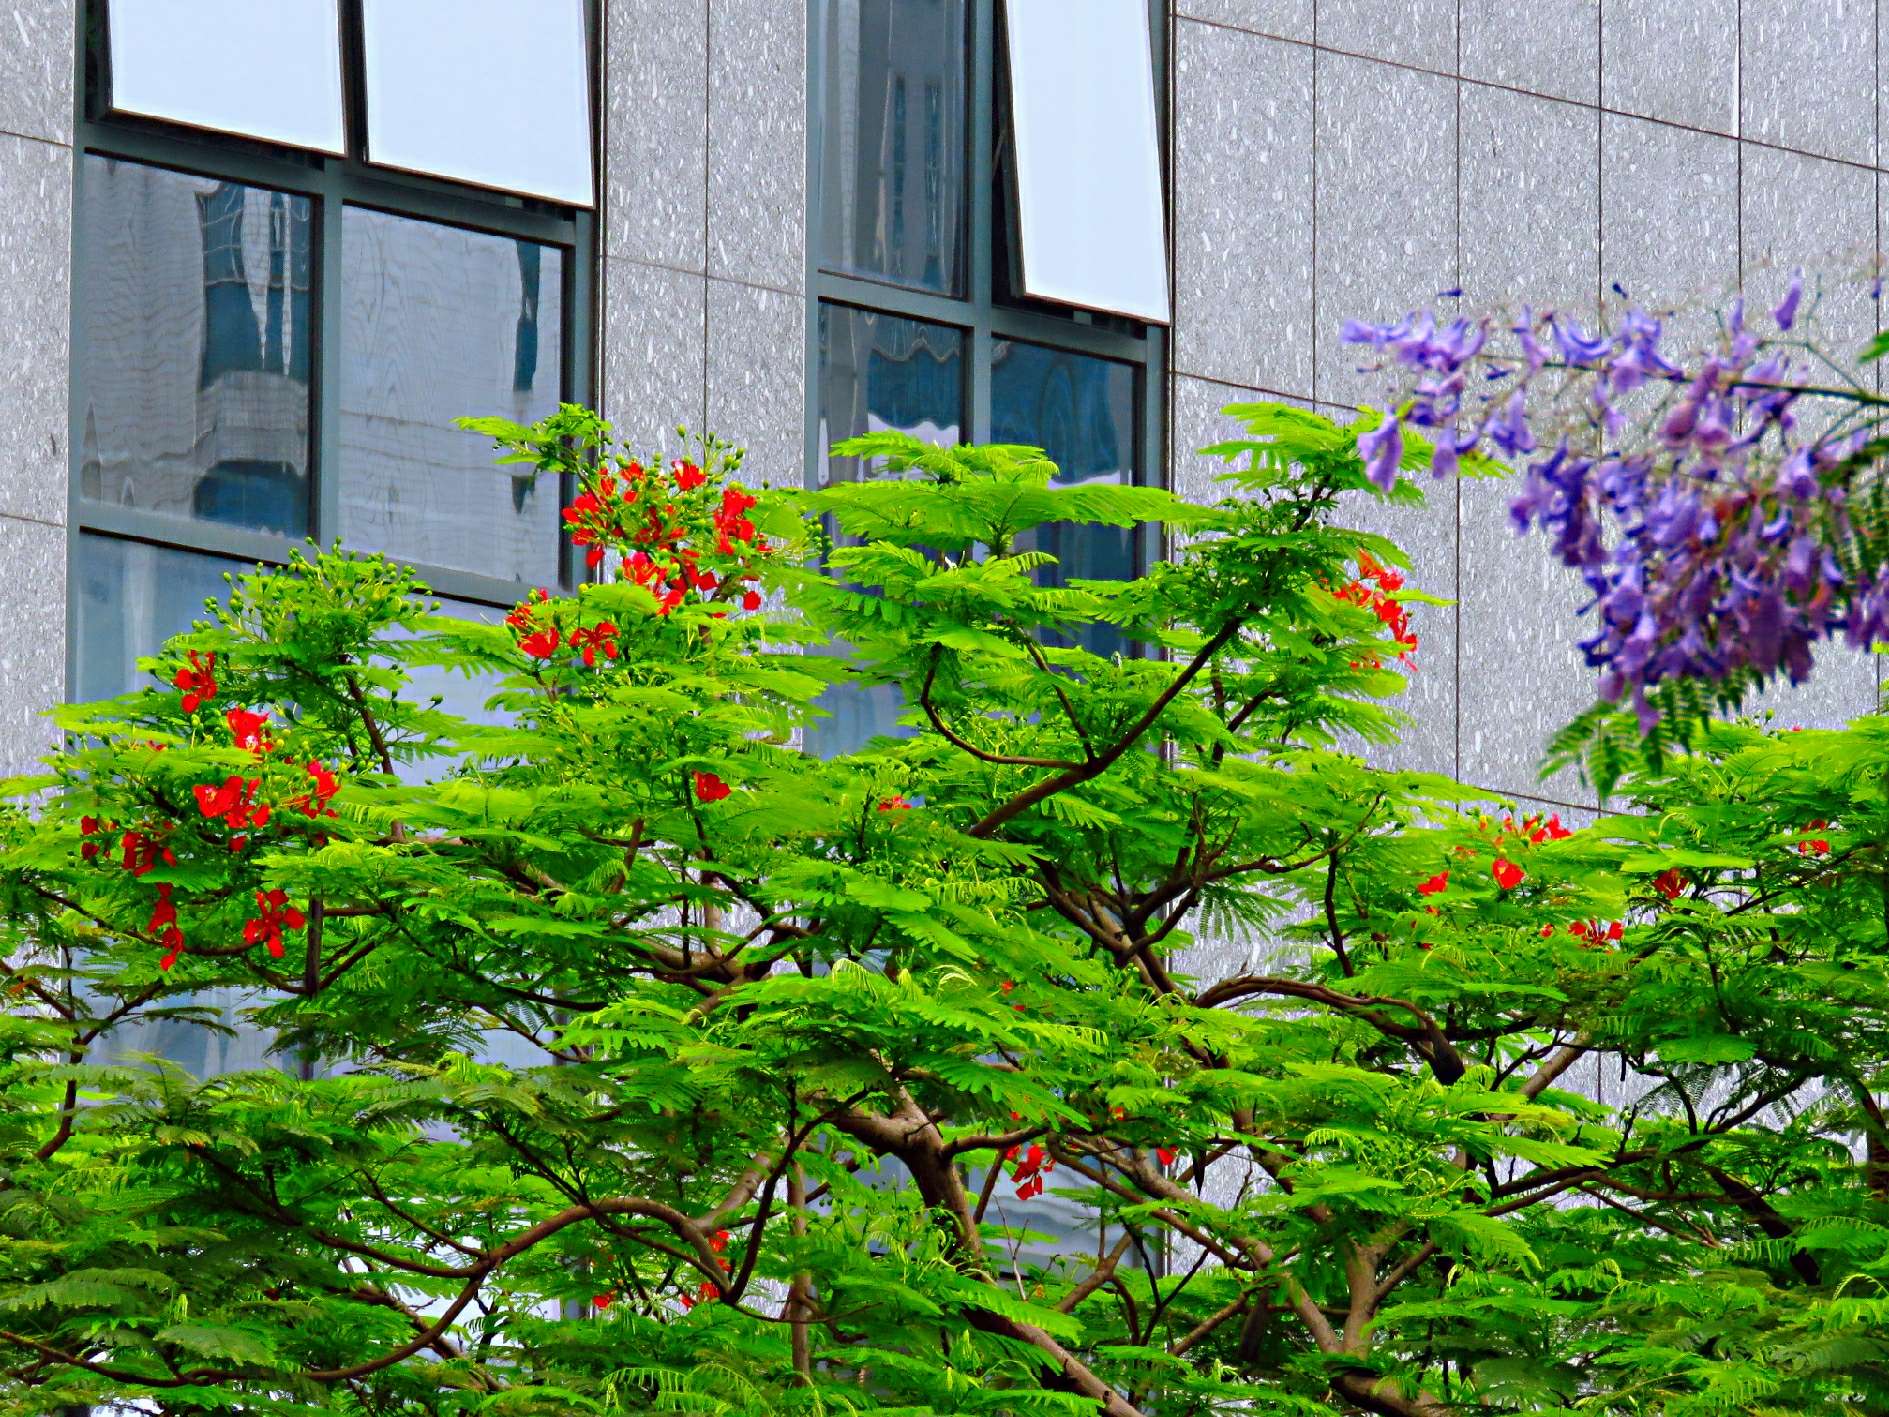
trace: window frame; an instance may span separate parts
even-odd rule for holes
[[[312,246],[308,533],[305,539],[87,501],[80,490],[86,398],[76,358],[68,387],[67,562],[76,568],[88,534],[140,542],[229,560],[233,570],[285,564],[294,549],[334,543],[340,527],[341,233],[346,207],[354,206],[557,247],[563,251],[560,400],[589,404],[596,385],[597,212],[374,166],[365,159],[366,105],[360,13],[353,0],[341,0],[344,125],[349,156],[337,157],[110,111],[106,0],[80,0],[76,6],[72,282],[69,340],[77,348],[82,207],[75,198],[89,157],[118,159],[305,196],[312,201]],[[412,566],[429,588],[440,596],[495,606],[514,604],[533,584],[397,558]],[[598,121],[601,66],[599,0],[585,0],[592,176],[602,171]],[[575,550],[560,529],[555,566],[560,587],[569,588],[583,579]],[[67,694],[78,684],[81,652],[76,633],[67,633]],[[81,577],[67,573],[67,625],[77,631]],[[567,475],[559,487],[560,507],[575,494]]]
[[[966,0],[968,78],[965,168],[969,211],[964,233],[965,296],[959,297],[825,269],[821,263],[819,211],[825,89],[824,0],[807,0],[807,225],[804,460],[808,485],[814,485],[828,453],[820,441],[819,315],[822,304],[843,305],[950,326],[966,336],[965,406],[959,419],[968,442],[983,443],[991,439],[993,353],[998,340],[1016,340],[1129,364],[1136,378],[1136,476],[1138,485],[1168,486],[1166,439],[1169,331],[1166,327],[1035,301],[1001,302],[997,297],[996,256],[1011,240],[999,240],[996,192],[1002,32],[997,0]],[[1168,67],[1168,21],[1163,0],[1147,0],[1163,194],[1171,194],[1172,159]],[[1137,574],[1162,556],[1159,529],[1146,528],[1136,544]],[[1162,219],[1170,254],[1173,248],[1171,195]],[[1171,253],[1168,273],[1170,308],[1174,297]]]

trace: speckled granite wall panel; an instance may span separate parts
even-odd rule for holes
[[[703,276],[612,257],[604,259],[602,275],[603,309],[602,315],[603,411],[615,424],[619,436],[632,440],[638,448],[675,446],[673,430],[680,424],[697,431],[704,428],[706,284]]]
[[[807,7],[798,0],[711,0],[708,55],[709,124],[708,169],[709,274],[796,293],[804,289],[806,252]]]
[[[1601,0],[1602,25],[1601,100],[1609,108],[1725,134],[1736,133],[1738,88],[1738,0]]]
[[[706,426],[747,449],[746,481],[799,486],[804,459],[805,335],[806,308],[803,297],[712,279],[708,283]]]
[[[1600,59],[1600,12],[1595,0],[1461,0],[1461,73],[1467,78],[1589,104],[1598,102]]]
[[[1761,142],[1861,164],[1875,162],[1877,0],[1740,0],[1740,92],[1742,136]]]
[[[1177,23],[1173,68],[1176,90],[1174,195],[1176,307],[1173,346],[1174,366],[1181,372],[1305,396],[1311,391],[1312,259],[1312,51],[1307,47],[1186,20]]]
[[[62,525],[66,518],[68,466],[67,439],[72,153],[68,147],[0,134],[0,513]]]
[[[0,615],[10,632],[0,640],[0,775],[26,772],[52,745],[56,736],[43,713],[64,698],[66,668],[66,533],[63,527],[0,517]]]
[[[606,211],[602,229],[605,254],[697,272],[705,271],[707,226],[708,12],[706,0],[608,0],[605,102]]]

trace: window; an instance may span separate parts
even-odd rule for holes
[[[594,249],[590,0],[148,0],[88,0],[75,218],[73,456],[72,690],[89,698],[132,686],[135,659],[190,622],[230,568],[281,562],[302,538],[385,552],[414,565],[437,593],[474,605],[508,605],[532,585],[570,583],[576,570],[559,533],[564,487],[495,469],[487,442],[450,426],[458,415],[499,414],[528,422],[590,395],[589,317]],[[435,43],[416,46],[411,26],[424,18]]]
[[[807,455],[809,485],[868,476],[872,470],[829,455],[832,442],[865,431],[895,429],[938,441],[1015,442],[1044,447],[1066,482],[1160,480],[1167,284],[1158,120],[1163,51],[1159,0],[1098,0],[1072,38],[1065,5],[996,0],[811,0],[811,289]],[[1050,527],[1039,543],[1060,559],[1054,575],[1088,579],[1135,574],[1152,546],[1114,528]],[[834,715],[809,741],[817,751],[842,751],[892,727],[897,702],[885,691],[833,691],[826,704]],[[1108,241],[1086,240],[1073,213],[1116,208],[1130,214],[1107,225]],[[1106,111],[1106,142],[1055,120],[1058,102],[1068,114]],[[1084,638],[1099,653],[1120,647],[1104,626]],[[1045,52],[1047,39],[1066,45],[1068,58]]]

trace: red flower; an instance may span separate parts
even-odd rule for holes
[[[679,461],[673,465],[675,483],[679,491],[687,492],[704,485],[708,479],[701,469],[691,462]]]
[[[1176,1149],[1164,1146],[1156,1146],[1156,1153],[1158,1161],[1163,1168],[1173,1165],[1179,1154]]]
[[[81,823],[82,838],[80,852],[83,861],[90,862],[99,858],[106,844],[103,840],[93,839],[107,837],[116,832],[116,823],[107,823],[101,819],[89,816],[82,816]]]
[[[257,803],[253,797],[261,784],[259,779],[245,779],[239,775],[230,775],[221,787],[198,784],[193,791],[201,813],[208,819],[221,819],[234,831],[266,825],[271,810],[267,803]],[[231,849],[238,849],[235,841]]]
[[[1611,941],[1619,941],[1623,938],[1624,930],[1623,922],[1615,921],[1610,924],[1607,931],[1607,938]]]
[[[1516,864],[1498,856],[1492,866],[1492,874],[1499,888],[1506,891],[1512,889],[1525,879],[1526,872]]]
[[[217,686],[214,677],[214,669],[217,656],[213,651],[202,657],[197,650],[188,651],[188,666],[178,670],[173,680],[174,685],[183,692],[182,707],[185,714],[194,713],[200,705],[216,696]]]
[[[1825,855],[1830,851],[1828,839],[1818,838],[1798,843],[1797,849],[1800,855]],[[1815,819],[1808,823],[1806,830],[1814,830],[1825,828],[1830,824],[1825,819]]]
[[[1013,1172],[1017,1198],[1027,1200],[1042,1194],[1045,1186],[1045,1174],[1054,1168],[1055,1163],[1039,1143],[1031,1143],[1024,1158],[1016,1163]],[[1017,1149],[1013,1147],[1006,1155],[1006,1159],[1014,1158]]]
[[[1000,986],[1000,992],[1007,995],[1013,991],[1015,986],[1013,981],[1006,980],[1001,982]]]
[[[594,1308],[600,1311],[607,1310],[614,1301],[615,1297],[615,1291],[607,1291],[593,1296],[591,1301]]]
[[[900,794],[878,802],[877,808],[878,812],[885,812],[909,810],[912,804]]]
[[[263,891],[259,889],[254,893],[259,915],[247,921],[244,928],[244,940],[249,946],[264,942],[271,957],[281,958],[284,952],[282,935],[285,929],[301,929],[307,920],[302,910],[287,904],[287,894],[281,890]]]
[[[1668,868],[1654,877],[1653,886],[1670,900],[1675,899],[1683,892],[1687,880],[1678,868]]]
[[[548,659],[556,652],[561,641],[561,632],[554,626],[525,636],[519,640],[519,647],[525,654],[538,659]]]
[[[317,760],[310,760],[305,771],[316,781],[310,791],[289,801],[289,806],[300,809],[309,818],[325,816],[333,817],[337,814],[328,804],[338,791],[339,784],[333,773]]]
[[[1448,887],[1449,871],[1440,872],[1418,885],[1417,891],[1420,896],[1428,896],[1441,893]]]
[[[616,643],[617,629],[613,622],[603,621],[593,627],[573,630],[568,639],[569,646],[575,651],[581,651],[583,663],[588,667],[593,667],[600,648],[607,660],[617,658],[618,648]]]
[[[506,618],[506,624],[515,630],[526,630],[531,628],[536,607],[549,602],[549,592],[541,586],[525,599],[516,605]]]
[[[1554,926],[1551,924],[1544,924],[1541,928],[1539,933],[1541,938],[1550,938],[1554,932]]]
[[[160,960],[160,969],[168,972],[184,949],[185,940],[177,921],[177,914],[172,898],[172,884],[162,882],[158,887],[158,896],[145,932],[167,951]]]
[[[272,746],[262,730],[268,721],[268,713],[254,713],[239,707],[228,709],[225,716],[236,746],[259,754],[268,752]]]
[[[136,830],[129,830],[122,837],[122,867],[138,878],[149,873],[161,861],[166,865],[176,865],[176,858],[171,849],[144,833]]]
[[[693,776],[693,786],[696,797],[705,804],[721,800],[729,796],[732,789],[713,772],[696,771]]]
[[[756,591],[750,590],[744,593],[742,600],[742,608],[747,611],[756,611],[762,606],[762,596]]]

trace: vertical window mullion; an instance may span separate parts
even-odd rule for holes
[[[967,385],[966,429],[970,442],[982,443],[990,440],[991,420],[993,209],[995,54],[995,0],[977,0],[971,7],[971,52],[972,98],[969,123],[971,151],[969,166],[970,227],[969,240],[972,329],[970,378]]]
[[[340,532],[340,427],[342,272],[342,187],[330,168],[317,201],[319,272],[312,298],[315,311],[315,346],[311,462],[312,476],[311,538],[319,545],[329,545]]]

